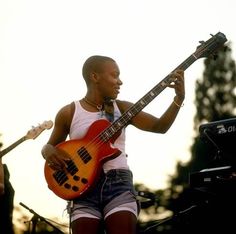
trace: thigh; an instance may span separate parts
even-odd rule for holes
[[[125,211],[119,211],[112,214],[107,217],[105,221],[106,233],[107,234],[136,234],[137,226],[137,219],[135,215],[132,212],[123,210]]]
[[[72,230],[72,234],[97,234],[99,231],[101,223],[99,219],[93,218],[81,217],[83,218],[76,219],[76,220],[72,222],[71,226]]]

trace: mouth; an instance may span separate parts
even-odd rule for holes
[[[120,86],[116,86],[115,89],[118,93],[120,89]]]
[[[118,94],[120,93],[120,89],[118,87],[116,90],[115,88],[115,93]]]

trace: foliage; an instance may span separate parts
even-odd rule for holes
[[[204,62],[205,68],[203,73],[203,77],[197,80],[195,90],[196,94],[195,98],[196,114],[194,117],[194,126],[195,136],[191,150],[191,159],[186,165],[182,165],[179,161],[176,168],[176,174],[170,178],[170,185],[169,189],[172,197],[169,199],[168,208],[172,210],[174,213],[188,209],[193,206],[198,208],[205,205],[206,200],[212,200],[211,196],[208,197],[209,190],[208,186],[204,191],[200,191],[195,188],[191,187],[191,181],[189,181],[191,174],[199,172],[203,169],[210,168],[216,168],[224,165],[228,163],[228,159],[218,155],[217,148],[209,142],[202,139],[199,133],[199,128],[201,124],[233,118],[236,114],[236,67],[235,62],[232,58],[230,43],[227,48],[219,51],[216,59],[206,58]],[[210,224],[211,217],[215,217],[212,211],[216,208],[212,205],[209,221]],[[210,194],[214,194],[216,198],[219,194],[215,191]],[[220,197],[224,200],[224,195]],[[193,217],[190,211],[191,216]]]
[[[225,215],[221,221],[217,212],[227,213],[225,209],[229,207],[235,208],[235,201],[232,205],[232,203],[225,187],[219,187],[224,193],[220,193],[221,199],[226,200],[220,204],[229,204],[227,205],[218,205],[218,193],[210,191],[200,190],[191,187],[189,179],[191,174],[206,168],[213,168],[223,164],[222,159],[217,158],[217,149],[201,139],[199,133],[199,126],[205,123],[233,118],[236,114],[236,67],[235,62],[232,58],[231,48],[229,43],[227,48],[223,48],[218,53],[216,59],[208,58],[204,60],[205,69],[201,78],[197,79],[195,89],[195,100],[196,114],[194,117],[194,125],[193,129],[195,134],[191,148],[191,159],[184,165],[180,162],[177,163],[175,175],[169,178],[169,187],[163,191],[155,191],[159,194],[158,201],[158,208],[155,210],[157,213],[171,211],[166,219],[159,220],[160,224],[152,229],[153,233],[167,233],[186,232],[193,233],[193,231],[200,233],[204,225],[205,230],[213,231],[216,220],[222,223],[218,228],[223,227],[227,222],[228,228],[232,227],[229,223],[230,217]],[[146,224],[146,228],[156,224],[158,220],[152,219],[154,216],[152,208],[148,208],[145,212],[150,215],[150,220]],[[213,200],[212,194],[216,195]],[[230,189],[230,193],[235,194]]]
[[[195,135],[193,143],[191,147],[191,158],[189,162],[184,165],[179,162],[177,163],[175,175],[171,176],[169,180],[169,187],[164,190],[152,191],[142,184],[136,184],[136,191],[143,191],[151,197],[140,197],[141,208],[139,221],[140,233],[174,233],[184,231],[192,233],[192,226],[196,227],[200,223],[206,225],[207,220],[204,220],[207,215],[212,216],[212,209],[216,213],[214,202],[210,210],[208,205],[205,204],[206,198],[205,193],[193,191],[189,184],[189,174],[214,165],[216,157],[214,150],[206,145],[199,136],[199,126],[204,123],[231,118],[236,115],[236,66],[232,56],[231,49],[229,44],[226,50],[219,51],[218,55],[216,59],[208,58],[204,60],[205,69],[203,73],[203,77],[196,80],[195,97],[196,114],[194,117],[194,127]],[[39,224],[39,228],[37,233],[52,233],[51,227],[45,224]],[[201,214],[202,210],[204,206],[204,215]],[[201,225],[196,229],[200,232]],[[213,230],[208,225],[209,231]],[[24,230],[27,230],[25,225]]]
[[[176,169],[176,175],[170,179],[170,184],[176,186],[182,185],[186,186],[188,183],[189,173],[203,169],[209,166],[214,158],[214,152],[209,152],[206,146],[206,143],[200,138],[198,130],[200,125],[209,122],[217,121],[232,118],[236,115],[236,66],[231,54],[230,43],[227,48],[219,51],[216,59],[208,58],[204,60],[205,68],[202,78],[197,80],[195,92],[196,92],[195,98],[196,114],[194,117],[194,126],[195,136],[191,150],[191,159],[187,165],[182,165],[179,162]]]

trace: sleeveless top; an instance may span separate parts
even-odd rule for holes
[[[69,135],[70,139],[82,139],[85,135],[87,133],[88,129],[94,121],[101,119],[106,119],[105,115],[101,112],[90,112],[86,110],[81,106],[80,101],[75,101],[75,109],[70,128],[70,132]],[[117,157],[113,159],[111,159],[107,161],[103,164],[103,168],[104,172],[106,172],[112,169],[129,169],[127,162],[127,156],[125,152],[125,129],[123,128],[121,133],[112,146],[113,147],[118,148],[121,152],[121,154]],[[115,101],[113,102],[114,106],[114,120],[118,119],[121,115],[120,111]]]

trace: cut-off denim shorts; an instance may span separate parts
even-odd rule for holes
[[[139,204],[136,198],[137,194],[134,187],[133,182],[133,175],[131,171],[127,169],[112,169],[106,173],[102,172],[99,179],[93,188],[89,190],[82,196],[78,198],[73,201],[73,205],[71,209],[71,221],[75,220],[79,217],[95,217],[99,219],[103,218],[110,212],[118,207],[123,207],[123,210],[129,210],[129,206],[132,206],[131,209],[136,209],[138,214]],[[127,207],[124,206],[127,204]]]

